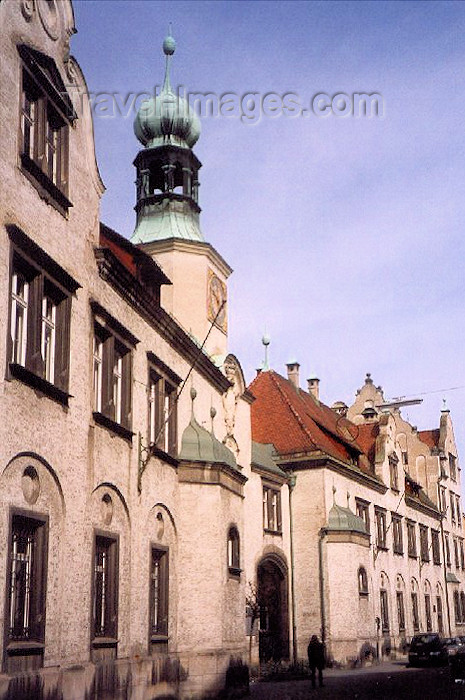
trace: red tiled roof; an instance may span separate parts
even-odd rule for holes
[[[113,240],[105,235],[105,230],[101,228],[100,233],[100,245],[110,249],[118,260],[135,276],[137,272],[137,266],[133,256],[126,250],[125,250]]]
[[[355,440],[345,438],[338,428],[339,416],[328,407],[315,399],[312,394],[296,389],[290,381],[273,371],[262,371],[254,380],[249,388],[256,399],[251,406],[252,428],[252,439],[260,443],[272,443],[280,454],[287,454],[319,450],[338,459],[345,461],[350,460],[363,450]],[[353,425],[345,419],[346,424]]]
[[[440,431],[439,429],[434,429],[430,430],[418,431],[418,436],[420,439],[422,441],[431,448],[437,447],[439,443]]]
[[[379,423],[370,423],[368,424],[364,424],[358,425],[358,431],[357,442],[372,463],[374,462],[376,445],[376,439],[379,433]]]

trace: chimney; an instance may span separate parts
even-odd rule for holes
[[[319,387],[320,379],[315,376],[313,376],[307,379],[308,387],[308,392],[312,394],[318,401],[319,399]]]
[[[300,389],[299,380],[299,375],[300,363],[294,361],[287,363],[287,370],[288,380],[293,384],[296,389]]]

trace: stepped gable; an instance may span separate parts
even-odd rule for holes
[[[250,386],[250,390],[257,400],[252,405],[252,434],[254,442],[274,444],[278,453],[287,454],[319,450],[339,460],[352,462],[363,451],[356,441],[349,441],[338,433],[338,416],[328,407],[303,390],[297,390],[286,378],[271,370],[259,373]]]

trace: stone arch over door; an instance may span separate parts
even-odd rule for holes
[[[288,570],[286,564],[279,556],[271,554],[263,557],[257,567],[258,599],[260,606],[260,622],[259,653],[260,661],[276,660],[289,658],[289,620],[288,597]]]

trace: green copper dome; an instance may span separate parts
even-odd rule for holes
[[[367,534],[364,522],[361,518],[356,515],[348,508],[341,507],[334,503],[329,513],[327,529],[331,531],[343,531],[358,532],[363,534]]]
[[[200,135],[201,128],[199,119],[195,113],[190,107],[187,100],[175,94],[171,87],[169,73],[171,57],[175,51],[176,45],[172,36],[166,36],[162,47],[166,57],[166,67],[164,84],[161,93],[147,100],[143,101],[134,121],[134,132],[139,141],[147,148],[169,144],[182,147],[191,148],[195,145]]]

